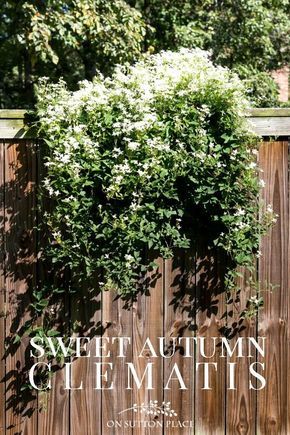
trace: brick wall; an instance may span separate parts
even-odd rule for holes
[[[272,76],[278,85],[279,89],[279,100],[282,102],[287,102],[289,98],[289,67],[286,66],[278,70],[272,72]]]

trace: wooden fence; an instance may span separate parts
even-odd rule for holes
[[[69,301],[63,319],[73,330],[74,321],[82,317],[86,322],[90,336],[116,337],[121,336],[130,337],[132,345],[126,344],[126,357],[109,359],[103,357],[103,361],[112,361],[114,365],[106,385],[114,381],[114,390],[95,390],[96,371],[94,358],[79,358],[72,363],[71,385],[77,387],[83,382],[83,390],[64,390],[64,370],[57,370],[52,378],[52,388],[48,394],[30,392],[26,397],[23,391],[28,370],[34,362],[28,352],[27,341],[14,346],[11,338],[29,317],[29,304],[31,291],[38,278],[37,235],[33,228],[40,218],[35,210],[39,168],[39,156],[37,140],[25,138],[24,111],[0,111],[0,195],[1,199],[0,316],[0,344],[1,348],[0,385],[0,426],[2,435],[21,435],[178,434],[265,434],[290,434],[290,368],[289,224],[289,151],[287,137],[290,133],[290,109],[264,110],[253,111],[250,116],[255,129],[265,137],[259,156],[259,162],[266,185],[263,194],[265,201],[272,204],[280,219],[261,244],[262,257],[258,261],[257,271],[261,282],[268,281],[280,286],[275,290],[264,294],[265,304],[257,319],[246,321],[242,329],[235,311],[249,294],[247,287],[241,294],[241,300],[226,305],[223,292],[216,290],[215,277],[219,264],[213,261],[209,252],[184,254],[178,251],[173,260],[157,259],[160,273],[149,295],[138,296],[130,308],[110,291],[91,297],[84,293],[82,299]],[[254,358],[221,357],[221,347],[217,347],[214,356],[206,360],[195,351],[190,359],[177,350],[172,358],[154,358],[150,353],[144,358],[137,358],[148,336],[154,347],[158,349],[158,337],[203,337],[207,338],[206,353],[213,350],[209,337],[218,337],[226,321],[236,332],[231,340],[231,346],[241,337],[266,337],[264,362],[258,354],[257,359],[265,364],[266,387],[258,391],[249,388],[249,368]],[[140,378],[147,363],[153,362],[153,390],[146,390],[144,386],[127,390],[126,365],[133,361]],[[173,417],[158,414],[156,418],[131,411],[119,412],[136,405],[147,404],[151,401],[168,402],[178,415]],[[179,389],[177,380],[172,382],[174,389],[162,389],[176,362],[188,389]],[[217,362],[217,369],[209,372],[210,390],[203,389],[204,380],[202,368],[196,370],[196,362]],[[196,274],[185,281],[183,272],[191,261],[197,261]],[[230,389],[230,362],[235,363],[235,389]],[[108,345],[108,349],[116,356],[117,342]],[[245,276],[239,283],[246,288]],[[135,427],[126,427],[131,421],[135,423]],[[271,141],[268,136],[278,136]],[[88,347],[93,351],[93,341]]]

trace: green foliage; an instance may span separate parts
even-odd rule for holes
[[[290,30],[290,24],[289,17],[290,9],[288,0],[272,0],[268,1],[260,0],[246,0],[238,2],[230,0],[225,0],[220,3],[212,23],[214,40],[212,45],[213,57],[217,63],[231,67],[242,64],[251,66],[261,71],[269,71],[289,62],[290,48],[289,40]]]
[[[269,73],[260,71],[250,66],[239,65],[241,66],[235,66],[234,70],[239,76],[243,81],[246,89],[247,95],[253,107],[275,107],[280,105],[278,98],[279,94],[277,85]]]
[[[119,67],[111,78],[97,77],[93,83],[84,82],[79,90],[73,93],[67,90],[65,83],[51,84],[44,80],[38,92],[38,113],[40,120],[40,133],[47,145],[46,165],[48,174],[43,183],[43,194],[53,201],[53,210],[43,213],[49,235],[48,254],[54,263],[69,268],[76,288],[85,280],[97,278],[100,289],[114,289],[123,294],[131,294],[142,287],[142,276],[155,267],[146,254],[151,249],[167,258],[172,256],[175,248],[191,248],[202,236],[209,247],[216,246],[228,260],[228,270],[225,279],[225,288],[230,289],[235,285],[236,265],[251,267],[254,255],[258,255],[259,237],[276,218],[270,205],[262,213],[258,199],[259,190],[264,184],[258,177],[256,158],[255,138],[249,134],[243,116],[246,104],[243,87],[237,76],[226,69],[214,66],[203,51],[184,49],[177,53],[165,52],[148,58],[126,69]]]
[[[0,56],[1,61],[0,72],[4,80],[0,89],[0,106],[18,106],[23,107],[23,103],[29,104],[33,98],[33,85],[38,77],[46,75],[52,79],[62,77],[73,87],[83,78],[91,79],[99,69],[108,74],[115,64],[134,60],[140,54],[145,30],[140,14],[123,0],[110,1],[106,0],[75,0],[61,1],[51,0],[46,2],[38,1],[17,1],[9,0],[1,3],[0,8],[1,23]]]
[[[238,2],[231,0],[155,0],[150,2],[137,0],[71,0],[27,1],[3,0],[0,5],[0,74],[2,79],[0,85],[0,107],[27,107],[33,105],[34,99],[33,86],[39,77],[48,76],[52,81],[63,77],[71,90],[77,88],[78,80],[91,79],[100,72],[106,75],[111,73],[116,64],[137,61],[143,52],[158,52],[164,49],[177,50],[181,47],[197,47],[211,51],[214,62],[234,69],[244,64],[260,72],[272,70],[289,63],[290,40],[289,0],[245,0]],[[269,98],[263,100],[264,105],[272,105],[272,83],[259,75],[258,80],[263,86]],[[260,93],[256,98],[260,101]]]
[[[269,71],[289,62],[290,49],[289,38],[290,25],[289,18],[290,9],[288,0],[279,1],[275,0],[266,1],[262,0],[246,0],[237,2],[232,0],[217,1],[213,0],[178,0],[173,2],[169,0],[156,0],[152,2],[129,2],[140,10],[144,18],[155,31],[147,33],[150,42],[157,50],[164,49],[176,49],[181,46],[192,47],[196,46],[212,51],[213,60],[219,64],[230,67],[242,64],[254,67],[260,71]]]

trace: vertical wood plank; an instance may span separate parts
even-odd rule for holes
[[[154,349],[158,349],[158,337],[162,337],[164,329],[163,322],[163,303],[164,305],[163,292],[164,288],[163,275],[164,263],[162,258],[154,259],[158,266],[158,276],[155,281],[148,294],[138,295],[138,299],[133,308],[133,362],[140,380],[143,375],[147,364],[153,363],[153,390],[146,389],[144,381],[139,390],[134,384],[133,395],[133,402],[140,406],[144,404],[149,406],[150,400],[156,400],[159,406],[163,403],[163,359],[159,357],[157,358],[152,357],[150,352],[143,352],[144,357],[139,357],[144,344],[147,338],[150,339]],[[160,427],[158,422],[163,422],[162,414],[156,417],[139,412],[134,415],[134,421],[141,421],[146,423],[139,427],[135,427],[133,431],[134,435],[147,435],[152,433],[148,423],[155,420],[154,435],[162,434],[163,430],[162,426]]]
[[[0,252],[0,350],[1,348],[0,355],[0,433],[5,435],[6,431],[5,426],[6,426],[5,419],[5,361],[4,357],[5,353],[5,319],[6,315],[5,296],[5,273],[4,269],[5,253],[4,226],[5,217],[4,208],[4,163],[5,165],[4,156],[4,148],[5,146],[4,141],[0,141],[0,247],[1,245]]]
[[[64,369],[58,368],[53,374],[51,380],[51,389],[39,394],[38,409],[38,434],[43,435],[70,435],[70,422],[69,418],[70,406],[70,391],[65,390],[65,374]],[[54,316],[55,328],[63,334],[67,336],[69,327],[70,297],[66,294],[61,302],[59,300],[57,306],[53,307],[55,311]],[[37,268],[38,280],[38,286],[49,283],[52,284],[51,276],[53,276],[53,284],[58,285],[59,278],[57,273],[52,270],[52,265],[47,262],[39,255]],[[43,161],[42,156],[41,143],[38,149],[38,183],[40,184],[44,175]],[[38,253],[42,253],[48,243],[47,238],[47,233],[40,231],[38,241]],[[43,198],[42,208],[49,210],[51,205],[50,200]],[[37,221],[41,222],[41,216],[39,216]]]
[[[164,313],[166,342],[170,342],[170,339],[188,337],[193,335],[189,328],[190,316],[194,302],[194,292],[191,284],[185,275],[185,263],[188,263],[188,256],[179,250],[172,259],[165,261],[165,269],[164,273],[165,283],[164,289],[165,309]],[[194,427],[194,358],[184,357],[182,348],[186,347],[182,338],[174,356],[164,360],[164,379],[167,380],[173,368],[174,364],[177,364],[187,389],[185,390],[180,389],[179,382],[171,382],[171,390],[164,390],[164,400],[171,403],[171,407],[178,415],[171,419],[172,424],[165,428],[165,434],[184,434],[186,429],[188,434],[193,433]],[[187,428],[179,427],[179,422],[186,422]],[[194,355],[194,346],[192,342],[191,347]],[[170,349],[168,354],[172,355]]]
[[[35,284],[36,268],[36,249],[35,232],[33,228],[35,224],[35,193],[36,171],[36,155],[33,143],[24,141],[6,141],[5,146],[5,238],[6,245],[5,277],[7,308],[6,329],[8,352],[6,360],[6,430],[8,435],[18,433],[24,435],[37,435],[37,400],[36,395],[24,394],[21,389],[24,383],[28,382],[27,377],[28,369],[32,364],[27,353],[28,340],[22,340],[19,346],[13,346],[13,338],[19,329],[29,317],[28,309],[30,301],[30,292]]]
[[[242,340],[242,357],[239,358],[236,350],[232,357],[227,356],[227,362],[235,364],[234,385],[233,389],[229,389],[231,388],[228,369],[226,400],[226,429],[229,434],[233,433],[239,435],[251,435],[256,433],[256,392],[249,389],[250,377],[250,364],[256,360],[253,358],[248,358],[248,337],[252,337],[256,338],[256,319],[245,319],[242,323],[239,315],[246,306],[247,301],[251,296],[251,292],[250,288],[247,284],[249,279],[249,272],[240,267],[239,271],[243,276],[237,280],[237,287],[241,292],[231,295],[233,302],[228,304],[227,316],[227,326],[229,329],[229,344],[232,349],[237,345],[237,340]]]
[[[95,358],[95,354],[94,337],[100,337],[102,329],[101,326],[102,317],[101,308],[101,294],[95,289],[84,288],[80,289],[81,295],[72,298],[71,319],[72,326],[77,322],[81,328],[74,336],[84,336],[92,341],[86,345],[87,353],[91,352],[91,356],[87,358],[83,357],[78,358],[72,363],[71,380],[71,384],[73,388],[77,388],[82,385],[83,389],[72,389],[70,397],[70,434],[73,435],[93,435],[96,433],[101,433],[101,412],[102,392],[96,389],[96,373],[95,362],[100,362],[102,358]]]
[[[132,311],[126,308],[125,301],[120,298],[112,291],[103,292],[102,320],[103,326],[105,331],[103,335],[103,346],[105,346],[102,353],[102,363],[112,363],[112,370],[106,365],[103,369],[103,375],[107,370],[108,376],[108,380],[103,382],[104,388],[109,388],[113,382],[113,389],[104,389],[102,392],[102,434],[107,435],[120,434],[128,434],[132,433],[132,429],[123,426],[119,427],[110,427],[110,421],[114,420],[118,420],[122,422],[125,420],[130,420],[132,416],[132,410],[121,414],[118,413],[132,407],[132,390],[127,389],[127,363],[132,361]],[[122,337],[129,337],[131,343],[125,341],[124,350],[125,358],[118,358],[118,340],[112,343],[112,337]]]
[[[288,212],[288,237],[287,260],[288,264],[287,273],[287,286],[286,290],[287,294],[287,339],[289,343],[290,333],[289,317],[290,315],[290,299],[289,295],[290,279],[290,221],[290,165],[290,140],[288,143],[288,202],[287,206]],[[290,410],[290,388],[289,379],[290,351],[288,346],[287,353],[287,364],[288,370],[286,375],[288,376],[287,391],[287,409]],[[288,411],[287,416],[287,430],[289,433],[290,427],[290,414]]]
[[[196,374],[195,409],[195,426],[196,434],[201,435],[213,434],[218,435],[225,433],[225,376],[226,372],[225,359],[220,357],[221,353],[221,347],[216,347],[221,335],[220,330],[223,323],[221,319],[226,310],[223,290],[220,285],[219,280],[219,271],[218,258],[216,253],[208,251],[205,246],[200,245],[197,251],[196,287],[197,295],[197,340],[204,339],[205,345],[205,354],[207,358],[202,357],[197,349],[196,363],[210,363],[209,370],[209,389],[205,389],[204,376],[204,366],[198,366]],[[213,364],[217,363],[216,370]],[[214,344],[214,336],[217,340]]]
[[[42,402],[40,405],[42,409],[39,413],[38,420],[38,435],[69,435],[69,392],[64,389],[64,370],[58,370],[53,375],[51,383],[52,383],[51,390],[42,397]]]
[[[280,286],[272,292],[268,290],[263,293],[265,303],[264,308],[259,316],[258,335],[266,337],[266,352],[264,376],[267,382],[266,387],[257,392],[258,433],[276,434],[283,435],[289,434],[290,428],[286,426],[289,412],[287,408],[287,375],[289,376],[289,331],[289,286],[288,273],[289,261],[288,257],[289,231],[288,176],[288,144],[285,140],[263,144],[260,151],[260,167],[264,170],[263,177],[266,184],[264,191],[264,199],[267,204],[272,204],[274,210],[279,216],[277,223],[271,230],[269,234],[263,238],[261,246],[262,255],[259,265],[259,279],[263,286],[265,281]]]

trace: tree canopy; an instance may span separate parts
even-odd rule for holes
[[[131,7],[123,0],[75,0],[61,1],[57,0],[41,1],[17,1],[9,0],[3,2],[0,8],[1,20],[0,59],[2,60],[0,70],[3,79],[1,87],[1,104],[15,105],[31,104],[33,97],[33,91],[32,87],[37,78],[41,76],[47,76],[53,79],[64,78],[73,89],[77,82],[85,78],[92,79],[97,72],[109,73],[115,64],[134,60],[140,54],[145,34],[145,27],[140,14],[136,9]]]
[[[39,77],[46,76],[53,80],[63,77],[71,89],[75,89],[79,80],[92,78],[100,73],[107,75],[111,73],[116,64],[136,61],[146,52],[156,52],[166,49],[176,50],[181,47],[198,47],[211,51],[213,62],[235,69],[243,78],[247,78],[252,93],[261,96],[255,100],[262,104],[261,95],[266,95],[266,99],[272,104],[276,97],[277,91],[267,72],[289,63],[290,49],[289,39],[290,31],[290,8],[288,0],[174,0],[69,0],[65,1],[49,0],[3,0],[0,6],[0,72],[2,79],[0,86],[0,107],[28,107],[34,104],[33,86]],[[258,81],[252,80],[257,75]]]

